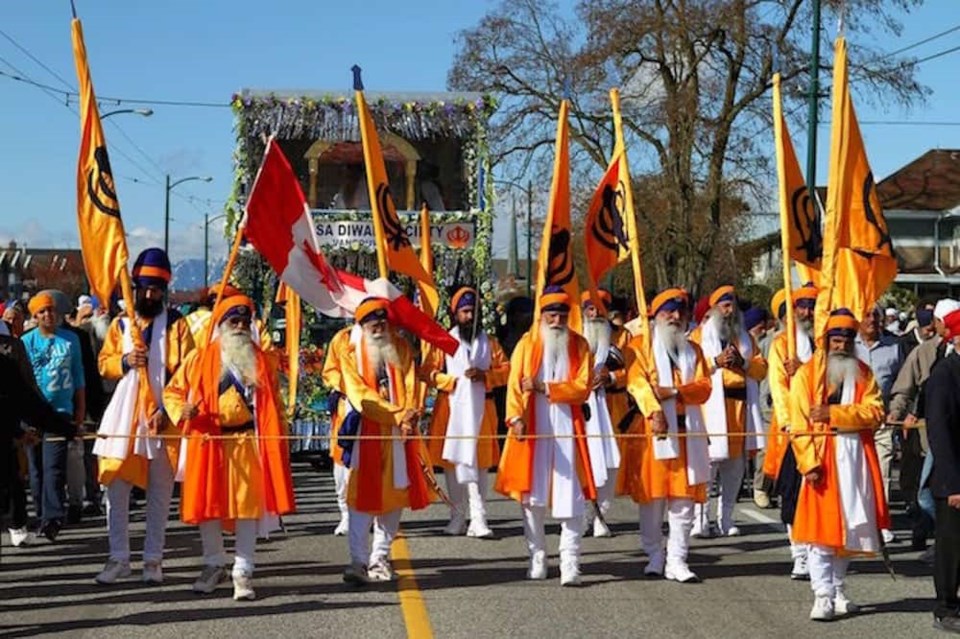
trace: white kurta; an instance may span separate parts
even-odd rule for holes
[[[845,549],[853,552],[868,553],[879,552],[880,547],[876,517],[874,486],[864,449],[863,442],[858,432],[841,432],[834,439],[835,456],[841,505],[841,511],[844,522],[846,537]],[[856,382],[852,375],[844,381],[841,404],[849,404],[853,402]]]
[[[607,470],[617,470],[620,465],[620,453],[614,434],[614,429],[610,415],[604,389],[602,387],[590,393],[587,403],[590,411],[590,418],[586,423],[587,441],[594,481],[597,488],[603,487],[616,476],[615,472],[611,473]],[[595,362],[594,372],[600,371],[604,367],[609,351],[609,346],[599,346],[594,354]]]

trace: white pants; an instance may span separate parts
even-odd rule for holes
[[[351,564],[373,565],[388,558],[391,544],[399,529],[402,509],[398,509],[376,516],[353,509],[349,509],[349,526],[348,539]],[[374,528],[372,547],[369,546],[369,532],[372,520]]]
[[[237,519],[235,523],[235,533],[233,574],[237,576],[241,575],[252,576],[255,565],[255,551],[257,534],[258,520],[252,519]],[[203,522],[199,525],[203,552],[203,561],[205,566],[223,567],[227,565],[227,558],[224,546],[221,520],[211,520]]]
[[[350,469],[342,464],[334,463],[333,472],[338,507],[342,521],[346,521],[348,518],[347,494],[348,490]]]
[[[615,495],[615,491],[617,478],[618,468],[607,468],[607,480],[603,485],[597,487],[597,504],[602,515],[606,515],[612,506]]]
[[[832,548],[811,544],[809,548],[808,561],[812,590],[816,596],[826,596],[832,599],[836,597],[838,592],[842,592],[850,558],[842,558],[837,556]]]
[[[639,505],[639,523],[641,543],[644,551],[652,560],[664,553],[662,525],[666,510],[669,529],[666,553],[667,563],[678,563],[686,565],[689,546],[690,535],[694,519],[694,501],[687,499],[655,499],[648,503]]]
[[[457,481],[455,469],[445,469],[444,472],[448,495],[455,508],[451,510],[451,519],[455,518],[458,510],[461,517],[465,517],[467,512],[467,504],[469,508],[470,521],[486,523],[485,501],[487,488],[488,471],[484,469],[477,470],[478,481],[474,482],[461,483]]]
[[[711,463],[711,484],[719,475],[719,495],[717,501],[717,521],[721,534],[726,534],[734,524],[734,509],[744,476],[745,466],[745,454],[739,456]],[[705,529],[709,519],[708,503],[695,505],[695,520],[700,527]]]
[[[148,462],[148,483],[146,491],[146,526],[143,556],[144,562],[161,562],[163,554],[165,537],[174,485],[174,473],[167,456],[164,452]],[[107,519],[109,538],[110,558],[122,562],[130,562],[129,524],[129,507],[132,484],[117,477],[106,487]]]
[[[559,520],[561,528],[559,550],[561,564],[571,564],[575,567],[579,566],[580,545],[583,523],[583,516],[576,516]],[[546,506],[530,506],[526,504],[522,506],[524,521],[524,532],[531,557],[538,552],[546,552],[545,526]]]
[[[808,544],[798,543],[793,540],[792,529],[792,525],[788,524],[787,527],[787,533],[790,541],[791,557],[794,560],[801,558],[808,558],[810,548]]]

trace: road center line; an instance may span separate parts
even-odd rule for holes
[[[409,547],[405,538],[401,534],[394,539],[391,550],[395,570],[398,576],[397,588],[408,637],[412,639],[432,639],[433,635],[432,627],[426,607],[415,577],[410,556]]]

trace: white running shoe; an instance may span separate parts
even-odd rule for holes
[[[804,581],[809,581],[810,577],[808,564],[806,555],[802,555],[795,558],[792,570],[790,576],[791,580]]]
[[[108,559],[103,570],[95,577],[95,581],[99,584],[104,585],[114,584],[117,580],[131,576],[131,571],[129,563],[114,559]]]
[[[741,530],[736,525],[732,525],[724,534],[728,537],[737,537],[741,536]]]
[[[369,566],[367,570],[367,577],[372,582],[388,582],[394,580],[395,574],[388,560],[384,559],[380,559]]]
[[[531,556],[530,565],[528,572],[528,579],[535,580],[544,580],[547,578],[546,551],[537,551]]]
[[[595,517],[593,521],[593,536],[599,538],[608,537],[613,537],[613,533],[610,529],[599,517]]]
[[[214,592],[220,584],[226,581],[229,577],[225,568],[221,566],[205,566],[197,580],[194,583],[192,587],[193,592],[200,594],[209,594]]]
[[[252,586],[252,576],[240,573],[232,576],[234,589],[233,598],[236,601],[252,601],[256,599],[255,591]]]
[[[881,532],[882,538],[885,545],[889,545],[895,543],[897,540],[895,533],[888,529],[882,529]]]
[[[562,562],[560,568],[560,585],[564,587],[569,587],[578,586],[582,584],[579,568],[576,562],[572,561],[568,561],[566,562]]]
[[[810,619],[816,621],[830,621],[834,619],[835,613],[833,600],[828,596],[816,596],[810,615]]]
[[[834,612],[837,616],[841,615],[854,614],[860,612],[860,606],[850,600],[842,589],[838,588],[836,591],[833,601]]]
[[[339,522],[333,533],[334,536],[345,536],[349,531],[349,521],[347,517],[342,517]]]
[[[36,540],[36,534],[25,527],[14,529],[12,528],[8,530],[11,538],[11,543],[14,547],[27,546],[33,545]]]
[[[667,579],[686,584],[695,583],[700,583],[699,577],[691,571],[686,563],[676,562],[668,562],[664,574]]]
[[[466,535],[473,538],[486,539],[492,538],[494,535],[493,531],[489,528],[485,521],[479,520],[472,520],[467,530]]]
[[[156,561],[145,561],[143,566],[142,577],[142,582],[150,584],[162,584],[163,580],[163,575],[161,563]]]

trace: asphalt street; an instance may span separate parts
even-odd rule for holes
[[[775,510],[759,510],[750,502],[740,501],[737,517],[743,537],[694,541],[690,562],[704,583],[689,585],[643,579],[634,503],[621,497],[608,519],[617,536],[607,539],[584,539],[581,588],[560,588],[556,555],[558,526],[548,527],[551,570],[548,582],[526,581],[526,553],[517,504],[493,495],[489,507],[496,540],[443,537],[448,510],[439,504],[419,513],[405,513],[402,526],[414,578],[360,589],[342,584],[341,573],[347,560],[346,540],[331,536],[337,517],[331,473],[295,466],[299,513],[286,519],[286,532],[258,546],[255,602],[234,603],[228,583],[209,597],[194,595],[189,588],[201,568],[198,530],[173,520],[169,530],[163,587],[141,585],[137,552],[142,546],[143,510],[134,511],[134,578],[107,588],[92,581],[107,556],[103,517],[66,529],[54,544],[44,540],[31,548],[11,548],[5,532],[0,567],[0,636],[129,637],[146,633],[150,638],[205,636],[377,638],[415,636],[430,628],[436,637],[735,637],[913,637],[942,636],[931,628],[932,582],[930,568],[917,561],[902,514],[895,519],[902,539],[891,548],[898,579],[892,580],[879,560],[854,561],[848,581],[848,594],[864,608],[860,614],[825,624],[807,620],[813,598],[808,583],[791,581],[789,550]]]

